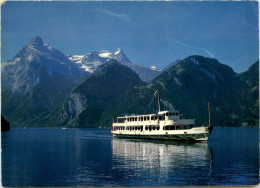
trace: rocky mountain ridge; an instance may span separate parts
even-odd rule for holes
[[[122,49],[119,48],[112,52],[105,49],[101,51],[99,51],[91,52],[86,55],[71,55],[70,54],[69,59],[74,62],[82,69],[83,69],[88,72],[92,73],[101,65],[113,59],[117,61],[121,64],[126,66],[130,68],[138,74],[143,81],[148,82],[149,82],[163,71],[154,66],[151,66],[151,68],[148,68],[143,66],[137,65],[132,63],[125,54]]]

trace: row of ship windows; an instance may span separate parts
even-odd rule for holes
[[[124,119],[124,121],[126,120],[127,122],[138,121],[142,121],[157,120],[159,117],[159,120],[165,120],[165,117],[166,116],[173,116],[178,116],[178,112],[176,113],[167,113],[163,115],[166,115],[164,116],[150,116],[152,117],[148,116],[131,118]]]
[[[175,126],[171,125],[172,126],[165,126],[164,125],[163,130],[178,130],[191,129],[192,127],[192,125],[179,125]],[[143,131],[143,126],[127,126],[126,128],[123,126],[115,126],[115,130],[130,130],[128,131],[134,130],[138,130]],[[159,130],[159,126],[155,126],[149,125],[151,126],[147,125],[149,126],[145,126],[145,130],[150,130],[148,131],[155,130]]]

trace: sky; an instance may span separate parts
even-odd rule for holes
[[[120,47],[133,63],[149,67],[153,64],[159,68],[163,68],[175,60],[181,60],[191,55],[201,55],[206,57],[215,58],[221,63],[228,65],[237,73],[245,71],[254,63],[259,59],[258,3],[254,1],[210,1],[206,2],[192,1],[179,2],[167,1],[149,1],[145,2],[131,1],[117,1],[109,2],[101,1],[91,2],[81,1],[75,2],[27,1],[7,1],[1,8],[1,56],[2,62],[12,59],[15,54],[32,38],[39,35],[45,43],[55,48],[68,55],[85,55],[91,52],[105,49],[113,51]]]

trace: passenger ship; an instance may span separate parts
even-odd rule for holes
[[[209,126],[194,127],[195,123],[195,119],[184,119],[181,114],[177,111],[160,111],[160,103],[158,89],[154,94],[158,99],[158,109],[159,107],[158,113],[154,114],[134,115],[119,117],[118,116],[115,122],[113,118],[113,120],[111,133],[116,137],[127,138],[153,139],[165,139],[169,140],[190,141],[207,141],[211,132],[213,128],[210,124],[210,111],[208,103],[209,122]]]

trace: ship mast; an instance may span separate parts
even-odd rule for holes
[[[158,109],[160,113],[160,100],[159,102],[160,98],[159,100],[159,94],[158,89],[156,92],[158,100]]]
[[[208,110],[209,122],[209,128],[211,126],[210,115],[210,103],[208,101]]]

